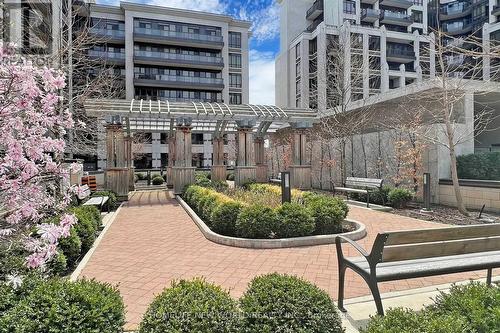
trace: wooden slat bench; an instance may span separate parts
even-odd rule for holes
[[[84,203],[83,204],[84,206],[89,205],[95,206],[99,207],[100,211],[102,211],[102,209],[107,202],[108,202],[109,198],[108,196],[97,196],[91,198]],[[84,199],[88,197],[91,193],[90,189],[88,185],[83,185],[79,194],[78,195],[78,199],[80,202]],[[108,213],[110,210],[109,205],[108,203],[107,207]]]
[[[376,189],[380,191],[382,189],[383,181],[382,179],[367,178],[347,177],[345,183],[345,187],[338,187],[333,184],[333,191],[334,195],[337,191],[347,193],[347,197],[349,198],[348,193],[358,193],[367,195],[367,208],[369,205],[370,191]],[[383,204],[385,205],[385,201]]]
[[[500,224],[465,226],[418,230],[387,232],[378,234],[369,254],[355,242],[343,236],[337,236],[336,244],[339,268],[339,281],[338,306],[341,311],[346,311],[343,306],[345,273],[347,268],[351,269],[362,277],[367,283],[373,296],[379,315],[385,314],[383,308],[378,287],[378,282],[392,281],[413,278],[482,270],[487,270],[487,283],[491,285],[492,269],[500,267]],[[342,249],[342,242],[346,242],[354,247],[363,257],[345,258]]]

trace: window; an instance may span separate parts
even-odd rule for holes
[[[229,66],[233,68],[241,68],[242,66],[242,62],[241,55],[239,54],[230,53],[229,56]]]
[[[229,86],[233,88],[241,88],[242,86],[242,78],[241,74],[230,73],[229,76]]]
[[[415,11],[415,9],[412,13],[412,16],[415,23],[423,23],[423,13],[419,11]]]
[[[354,1],[346,0],[343,3],[343,9],[344,13],[349,14],[354,14],[356,13],[355,6],[356,8],[355,3]]]
[[[239,93],[230,93],[229,95],[230,99],[229,104],[242,104],[242,95]]]
[[[192,133],[191,138],[192,136],[192,144],[203,144],[204,140],[203,139],[203,133]]]
[[[229,47],[236,48],[241,48],[241,33],[237,32],[229,32]]]

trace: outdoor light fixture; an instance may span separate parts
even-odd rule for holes
[[[282,203],[289,202],[290,204],[291,200],[291,191],[290,176],[290,172],[288,171],[284,171],[286,172],[281,172],[281,178],[282,198]]]

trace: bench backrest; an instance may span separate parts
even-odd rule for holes
[[[89,186],[85,184],[85,185],[80,186],[80,190],[78,194],[78,199],[82,200],[90,195],[91,193]]]
[[[345,183],[347,187],[364,188],[381,188],[383,183],[383,180],[381,179],[367,178],[347,177]]]
[[[471,253],[494,251],[500,251],[500,224],[487,224],[485,225],[479,225],[417,230],[388,232],[378,234],[372,249],[372,255],[376,262],[384,262],[399,261],[466,254]]]

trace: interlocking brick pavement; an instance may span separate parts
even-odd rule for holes
[[[206,240],[195,224],[168,191],[134,192],[127,204],[123,206],[79,277],[94,278],[100,281],[117,284],[126,304],[127,316],[126,330],[136,329],[149,302],[175,279],[188,279],[199,276],[205,277],[208,281],[221,285],[235,297],[241,296],[252,278],[265,273],[278,272],[298,275],[310,281],[327,292],[336,300],[338,284],[337,262],[335,246],[331,245],[281,249],[247,249],[230,247],[216,244]],[[371,247],[378,231],[439,227],[440,225],[406,217],[351,206],[349,217],[365,224],[368,234],[360,243],[368,251]],[[380,283],[381,293],[415,288],[458,281],[485,276],[485,272],[467,273]],[[357,275],[348,271],[346,278],[346,298],[370,295],[367,284]],[[347,256],[357,256],[356,252],[346,246]]]

